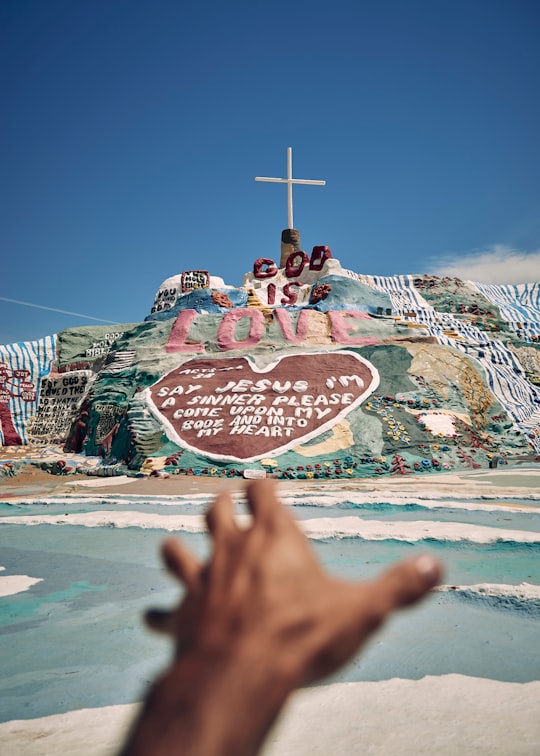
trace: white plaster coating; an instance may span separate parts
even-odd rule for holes
[[[133,478],[125,475],[120,476],[114,476],[113,480],[110,478],[101,478],[97,477],[84,480],[79,478],[72,481],[68,480],[64,481],[66,486],[82,486],[90,488],[109,487],[112,485],[120,485],[133,482]]]
[[[435,590],[446,592],[458,591],[472,595],[481,596],[506,597],[517,598],[523,600],[536,600],[540,599],[540,585],[523,582],[517,585],[485,583],[470,585],[443,585],[437,586]]]
[[[419,422],[423,424],[433,435],[442,434],[445,436],[453,436],[456,431],[452,416],[446,413],[428,413],[419,415]]]
[[[5,576],[0,576],[0,597],[4,597],[26,591],[35,584],[42,581],[42,578],[35,578],[25,575],[9,575]],[[4,571],[6,568],[0,565],[0,571]]]
[[[490,511],[540,514],[540,506],[516,504],[513,499],[540,502],[540,495],[527,490],[489,488],[480,490],[472,485],[469,492],[459,491],[460,500],[452,500],[451,495],[456,493],[456,476],[449,474],[442,477],[451,484],[439,491],[436,486],[424,485],[423,489],[404,485],[408,489],[407,493],[398,493],[391,481],[377,481],[378,490],[374,490],[373,481],[360,480],[329,484],[320,481],[305,486],[299,480],[292,483],[278,482],[279,494],[284,504],[291,506],[302,506],[331,507],[344,501],[369,507],[373,503],[383,502],[397,506],[406,506],[415,503],[427,509],[452,509],[468,511]],[[34,503],[90,506],[100,502],[117,507],[134,502],[151,503],[157,506],[180,506],[196,503],[209,504],[214,496],[210,493],[168,494],[126,494],[125,493],[65,494],[17,497],[17,503],[21,505]],[[133,482],[133,478],[125,476],[111,478],[92,478],[87,481],[80,479],[63,482],[68,486],[82,485],[92,487],[109,487]],[[426,485],[441,480],[441,476],[430,476],[420,482]],[[239,492],[231,492],[238,501],[243,498]],[[480,497],[480,501],[466,501],[467,497]],[[220,479],[216,481],[216,491],[220,490]],[[503,477],[504,473],[494,472],[495,476]],[[421,483],[408,478],[405,482]],[[196,483],[197,477],[191,479]]]
[[[540,543],[540,533],[453,522],[417,521],[389,522],[363,519],[355,516],[338,518],[321,518],[304,520],[297,522],[308,538],[314,539],[358,537],[368,540],[394,540],[414,542],[430,538],[441,541],[487,543],[508,541],[520,543]],[[29,515],[4,517],[1,525],[76,525],[90,527],[106,527],[154,529],[198,533],[207,531],[204,515],[168,515],[130,511],[97,511],[60,515]],[[246,526],[251,522],[249,515],[237,515],[239,525]]]
[[[540,739],[540,720],[538,713],[540,682],[510,683],[455,674],[428,676],[418,680],[393,679],[376,682],[339,683],[304,689],[293,694],[281,717],[267,738],[261,756],[303,756],[343,754],[368,754],[372,756],[455,756],[472,753],[479,756],[536,756]],[[0,724],[0,738],[6,753],[22,756],[78,756],[85,753],[94,756],[112,756],[117,753],[138,708],[137,704],[78,710],[36,719],[10,721]]]

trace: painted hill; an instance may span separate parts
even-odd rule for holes
[[[100,458],[94,473],[235,475],[256,470],[280,477],[318,478],[382,476],[481,467],[535,459],[540,453],[540,284],[497,286],[426,275],[366,276],[343,269],[327,247],[314,247],[311,257],[293,248],[278,265],[271,259],[258,259],[240,287],[233,287],[204,271],[187,271],[167,279],[157,291],[150,314],[141,322],[109,327],[74,328],[37,341],[0,347],[0,442],[5,446],[26,444],[48,446],[61,444],[66,451]],[[67,471],[61,460],[52,471]]]

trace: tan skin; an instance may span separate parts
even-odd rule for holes
[[[317,561],[307,541],[289,512],[278,501],[274,481],[261,479],[247,486],[247,502],[253,518],[248,528],[241,528],[235,519],[232,499],[228,493],[219,494],[206,517],[214,545],[209,561],[203,564],[177,540],[169,539],[163,544],[163,558],[168,569],[187,589],[178,607],[170,612],[151,610],[146,617],[152,629],[169,634],[175,642],[175,657],[169,669],[156,681],[124,748],[121,756],[254,756],[289,694],[297,687],[326,677],[347,662],[391,612],[419,601],[441,578],[441,565],[427,555],[397,564],[375,580],[361,583],[346,582],[326,575]]]

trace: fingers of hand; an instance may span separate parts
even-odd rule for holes
[[[270,516],[278,505],[275,482],[267,479],[262,479],[249,484],[246,490],[247,501],[248,507],[256,519],[258,519]]]
[[[188,589],[196,589],[199,584],[201,573],[201,565],[197,558],[180,542],[174,539],[167,539],[162,546],[162,554],[163,560],[169,572],[184,583]]]
[[[154,631],[159,633],[173,635],[175,632],[175,626],[174,613],[170,611],[157,609],[150,609],[145,614],[145,621],[148,627]]]
[[[230,494],[227,492],[221,492],[216,498],[206,515],[206,519],[209,530],[215,541],[237,533],[238,529],[234,516],[234,504]]]
[[[395,609],[405,607],[414,603],[420,599],[439,582],[442,576],[442,567],[436,559],[428,555],[423,555],[414,559],[399,563],[393,566],[371,584],[373,595],[373,601],[381,620],[390,612]]]
[[[269,478],[251,482],[246,491],[248,508],[253,515],[255,522],[268,526],[277,525],[278,521],[282,523],[292,519],[282,505],[277,496],[277,488],[275,482]]]

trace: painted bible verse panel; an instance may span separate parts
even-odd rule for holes
[[[52,443],[62,443],[66,438],[72,424],[76,419],[80,406],[91,383],[93,376],[91,371],[81,370],[64,373],[60,375],[50,375],[42,379],[40,386],[38,410],[36,415],[29,421],[28,426],[29,437],[33,442]]]
[[[379,376],[375,367],[356,353],[347,351],[285,355],[262,369],[246,357],[223,359],[193,359],[167,374],[145,392],[151,410],[162,423],[170,439],[210,458],[250,462],[271,454],[276,454],[308,441],[331,427],[355,408],[378,387]]]

